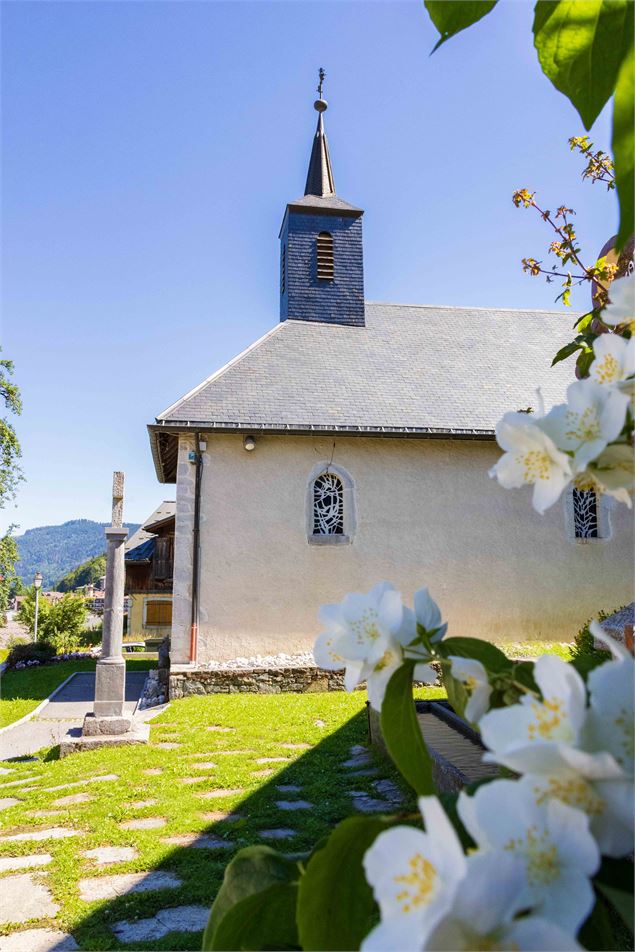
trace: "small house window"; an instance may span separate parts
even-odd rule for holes
[[[172,599],[147,599],[145,603],[145,626],[150,627],[155,627],[170,626],[172,621]]]
[[[331,234],[327,232],[321,232],[317,238],[316,250],[317,256],[317,276],[319,280],[332,281],[334,277],[334,261],[333,238]]]
[[[342,481],[334,473],[324,472],[315,479],[313,487],[313,535],[344,535],[344,497]]]
[[[572,492],[573,502],[573,511],[574,533],[576,539],[582,539],[599,538],[598,498],[594,490],[584,490],[573,488]]]
[[[286,288],[286,244],[283,243],[281,253],[281,266],[280,285],[281,295],[284,295]]]

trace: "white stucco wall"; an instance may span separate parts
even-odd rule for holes
[[[500,453],[495,444],[469,441],[337,438],[332,461],[351,475],[355,500],[355,526],[351,545],[310,545],[307,540],[307,483],[316,466],[331,459],[333,439],[256,435],[256,450],[245,452],[240,434],[206,435],[201,503],[201,577],[199,662],[251,654],[308,649],[318,632],[317,611],[322,603],[339,600],[350,590],[365,590],[379,580],[391,580],[409,600],[416,588],[427,584],[450,624],[450,633],[496,640],[572,640],[579,627],[600,608],[614,609],[632,599],[632,519],[623,505],[611,511],[613,538],[607,542],[573,543],[566,537],[563,501],[542,517],[531,509],[529,490],[504,491],[486,473]],[[186,660],[189,637],[189,580],[191,553],[193,467],[186,460],[191,443],[182,439],[177,496],[173,646],[173,661]]]

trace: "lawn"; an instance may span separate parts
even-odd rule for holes
[[[508,658],[515,659],[534,659],[544,655],[555,655],[560,657],[565,661],[570,661],[572,657],[573,643],[531,641],[533,642],[499,643],[496,645],[505,653]]]
[[[0,728],[7,726],[31,712],[65,680],[74,672],[94,671],[96,663],[94,659],[71,661],[19,670],[7,670],[0,678]],[[150,666],[147,661],[136,658],[133,660],[126,658],[128,670],[147,670]]]
[[[0,812],[2,834],[57,826],[72,828],[80,834],[70,839],[0,842],[0,858],[48,852],[53,861],[30,874],[47,885],[60,908],[57,917],[29,923],[30,927],[47,925],[73,934],[81,949],[200,949],[201,933],[173,932],[162,938],[123,945],[110,929],[118,921],[153,917],[159,910],[182,905],[211,906],[228,860],[239,847],[267,842],[284,852],[306,852],[341,819],[356,812],[350,790],[363,791],[377,797],[373,784],[378,777],[392,779],[403,791],[405,808],[413,808],[414,800],[390,765],[378,758],[379,774],[354,776],[343,766],[353,745],[367,745],[366,693],[330,693],[296,695],[223,695],[187,698],[173,703],[152,726],[149,746],[93,751],[55,760],[55,751],[43,752],[35,762],[11,764],[12,774],[0,777],[0,796],[18,797],[20,802]],[[130,893],[90,902],[80,899],[80,880],[110,873],[168,871],[182,883],[156,892]],[[104,846],[131,846],[136,854],[126,862],[98,868],[82,852]],[[222,848],[197,848],[165,841],[168,837],[208,834],[220,839]],[[123,829],[121,824],[141,817],[165,821],[158,829]],[[311,808],[285,812],[277,803],[302,798]],[[292,831],[286,839],[267,841],[262,832],[282,828]],[[19,784],[3,791],[3,784],[24,778],[30,790],[22,790]],[[441,689],[421,689],[416,692],[421,697],[440,696]],[[60,803],[58,799],[82,793],[81,802]],[[117,778],[95,783],[96,777],[115,774]],[[281,792],[277,785],[294,785],[299,789]],[[1,926],[6,934],[26,926]],[[46,817],[33,811],[56,811]],[[77,786],[49,790],[72,782]]]

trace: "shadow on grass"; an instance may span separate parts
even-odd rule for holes
[[[276,772],[237,802],[235,797],[204,796],[218,789],[213,772],[196,786],[194,795],[200,799],[199,813],[215,814],[206,827],[191,834],[189,845],[177,845],[144,871],[145,878],[166,871],[183,880],[179,887],[152,892],[128,892],[94,908],[72,930],[81,950],[119,948],[177,950],[200,949],[204,924],[228,863],[240,848],[258,843],[268,845],[295,859],[309,854],[315,844],[345,817],[359,813],[362,801],[377,812],[395,812],[395,803],[383,798],[374,785],[379,780],[391,779],[401,790],[405,809],[414,809],[414,801],[391,765],[370,751],[367,763],[346,767],[344,762],[361,754],[350,749],[369,744],[366,711],[361,711],[282,769],[275,761],[268,765]],[[254,737],[243,738],[238,729],[229,734],[210,734],[209,757],[230,760],[232,755],[221,752],[230,749],[219,738],[235,738],[236,749],[255,743]],[[85,877],[116,873],[120,866],[86,870]],[[195,930],[180,929],[175,910],[182,906],[191,907],[183,912],[183,921]],[[281,746],[277,740],[262,737],[269,746]],[[288,808],[289,803],[306,802],[301,809]],[[136,931],[125,930],[121,923],[136,925]],[[269,766],[253,762],[253,772]],[[185,719],[177,728],[188,730]],[[268,831],[287,831],[267,837]],[[165,725],[163,733],[178,729]],[[196,761],[189,758],[190,774]],[[159,841],[166,834],[156,829]],[[159,722],[152,729],[162,730]],[[262,723],[263,734],[269,725]]]

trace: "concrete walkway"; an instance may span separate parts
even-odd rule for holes
[[[0,761],[30,755],[43,748],[59,744],[68,731],[80,735],[85,714],[93,711],[95,672],[80,672],[74,674],[69,681],[54,692],[41,710],[29,720],[19,723],[0,734]],[[130,715],[134,712],[148,674],[143,671],[128,671],[126,675],[125,712]],[[157,710],[152,708],[144,713],[151,717]]]

